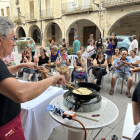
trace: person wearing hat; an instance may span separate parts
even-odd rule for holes
[[[79,51],[81,46],[81,44],[79,40],[78,41],[78,36],[74,36],[74,39],[72,51],[73,55],[76,55],[77,51]]]
[[[92,34],[90,34],[89,37],[90,37],[87,41],[87,46],[91,45],[90,44],[90,40],[93,40],[94,43],[94,37],[93,39],[94,35]]]

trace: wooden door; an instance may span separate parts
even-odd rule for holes
[[[74,37],[73,39],[74,35],[74,28],[71,28],[70,32],[69,33],[69,46],[72,46],[73,45]]]
[[[83,43],[84,47],[87,47],[87,40],[89,39],[89,35],[92,34],[94,35],[94,40],[96,37],[96,26],[86,26],[88,27],[84,27],[84,38]]]

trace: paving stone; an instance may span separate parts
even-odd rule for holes
[[[118,138],[118,140],[121,140],[122,132],[123,129],[122,125],[118,124],[110,133],[106,138],[108,140],[110,140],[112,135],[116,135]]]

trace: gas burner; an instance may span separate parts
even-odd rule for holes
[[[100,95],[98,93],[98,96],[89,100],[90,99],[86,100],[79,100],[74,97],[70,91],[68,91],[64,93],[63,98],[63,104],[70,110],[72,110],[78,112],[92,112],[100,109],[101,107],[101,101],[102,99]]]

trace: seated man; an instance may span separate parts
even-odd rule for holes
[[[121,58],[116,59],[114,63],[115,70],[112,78],[111,85],[111,89],[109,94],[112,95],[113,95],[114,91],[114,87],[116,82],[116,79],[124,76],[124,80],[125,78],[128,82],[127,86],[127,90],[126,94],[128,98],[131,98],[130,90],[132,85],[132,79],[131,75],[129,71],[131,63],[131,62],[130,58],[127,58],[127,51],[122,51],[121,56]]]

